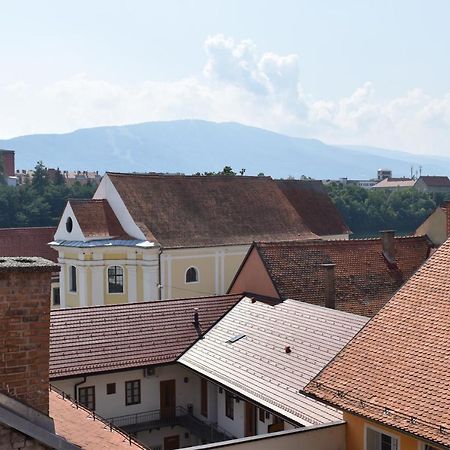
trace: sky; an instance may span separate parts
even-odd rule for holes
[[[277,0],[79,0],[72,2],[57,0],[0,0],[0,139],[35,133],[65,132],[88,127],[191,118],[218,121],[232,121],[264,128],[294,136],[316,138],[335,144],[368,145],[428,154],[450,155],[450,2],[446,0]]]

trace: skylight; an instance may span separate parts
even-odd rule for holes
[[[227,342],[228,343],[232,344],[245,337],[246,335],[242,333],[241,333],[239,334],[238,334],[229,339]]]

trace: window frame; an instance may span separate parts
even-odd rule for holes
[[[197,266],[190,266],[186,269],[185,273],[185,277],[184,278],[185,284],[195,284],[200,282],[200,272]],[[196,274],[196,280],[194,281],[188,281],[187,278],[188,272],[192,269],[194,269]]]
[[[118,294],[120,295],[124,294],[125,290],[125,272],[124,267],[118,264],[113,264],[115,265],[109,265],[106,270],[107,284],[108,295],[109,294],[114,295]],[[121,284],[122,290],[118,292],[111,291],[110,286],[110,275],[109,273],[110,269],[116,269],[115,272],[114,276],[116,280],[118,276],[117,273],[117,268],[120,268],[122,272],[121,276],[122,280],[122,286]]]
[[[367,445],[367,430],[370,429],[375,432],[389,436],[397,441],[397,447],[392,450],[401,450],[401,440],[399,435],[376,426],[365,422],[364,427],[364,450],[368,450]]]
[[[73,293],[77,293],[78,287],[78,271],[76,266],[74,265],[70,265],[69,268],[69,292]]]
[[[88,410],[95,411],[96,404],[95,385],[91,385],[93,386],[87,386],[79,387],[78,390],[78,403],[88,409]],[[81,396],[83,395],[87,395],[89,398],[89,394],[85,394],[83,393],[90,391],[88,390],[92,390],[92,408],[90,408],[87,404],[82,402],[81,400]]]
[[[230,391],[226,390],[225,391],[225,416],[231,420],[234,420],[234,396]]]
[[[135,380],[131,380],[125,381],[125,405],[128,406],[139,404],[141,403],[141,381],[142,380],[139,379]],[[134,399],[133,388],[132,389],[132,398],[129,402],[128,391],[128,387],[129,385],[133,386],[134,383],[137,383],[138,389],[138,394],[137,399],[138,400]]]
[[[427,450],[427,446],[428,446],[433,450],[440,450],[434,445],[429,443],[423,442],[419,442],[418,449],[419,450]]]

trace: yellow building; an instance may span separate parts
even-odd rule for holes
[[[61,266],[60,283],[60,307],[86,306],[150,300],[222,294],[226,292],[252,241],[267,240],[318,239],[319,235],[346,240],[350,232],[326,193],[316,182],[276,181],[268,177],[212,177],[126,174],[108,173],[103,178],[92,200],[70,200],[65,209],[51,245],[58,253]],[[312,198],[317,208],[310,208]]]
[[[304,390],[306,394],[344,411],[344,419],[346,423],[346,450],[427,450],[448,449],[450,445],[450,361],[448,357],[450,350],[449,338],[450,320],[450,240],[447,240],[386,305]]]

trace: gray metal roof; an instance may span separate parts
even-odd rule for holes
[[[314,425],[331,422],[342,418],[341,412],[305,396],[300,392],[330,361],[365,324],[370,319],[343,312],[288,299],[273,306],[263,302],[244,298],[215,325],[204,337],[179,358],[180,363],[255,402],[297,423],[304,425]],[[246,335],[233,343],[229,340],[240,333]]]
[[[149,247],[152,245],[145,245],[149,242],[145,240],[131,240],[109,239],[102,239],[100,240],[94,240],[83,242],[85,241],[62,240],[54,241],[49,244],[52,246],[70,247],[83,248],[106,247],[112,246],[127,247],[133,247],[137,246],[142,247]]]

